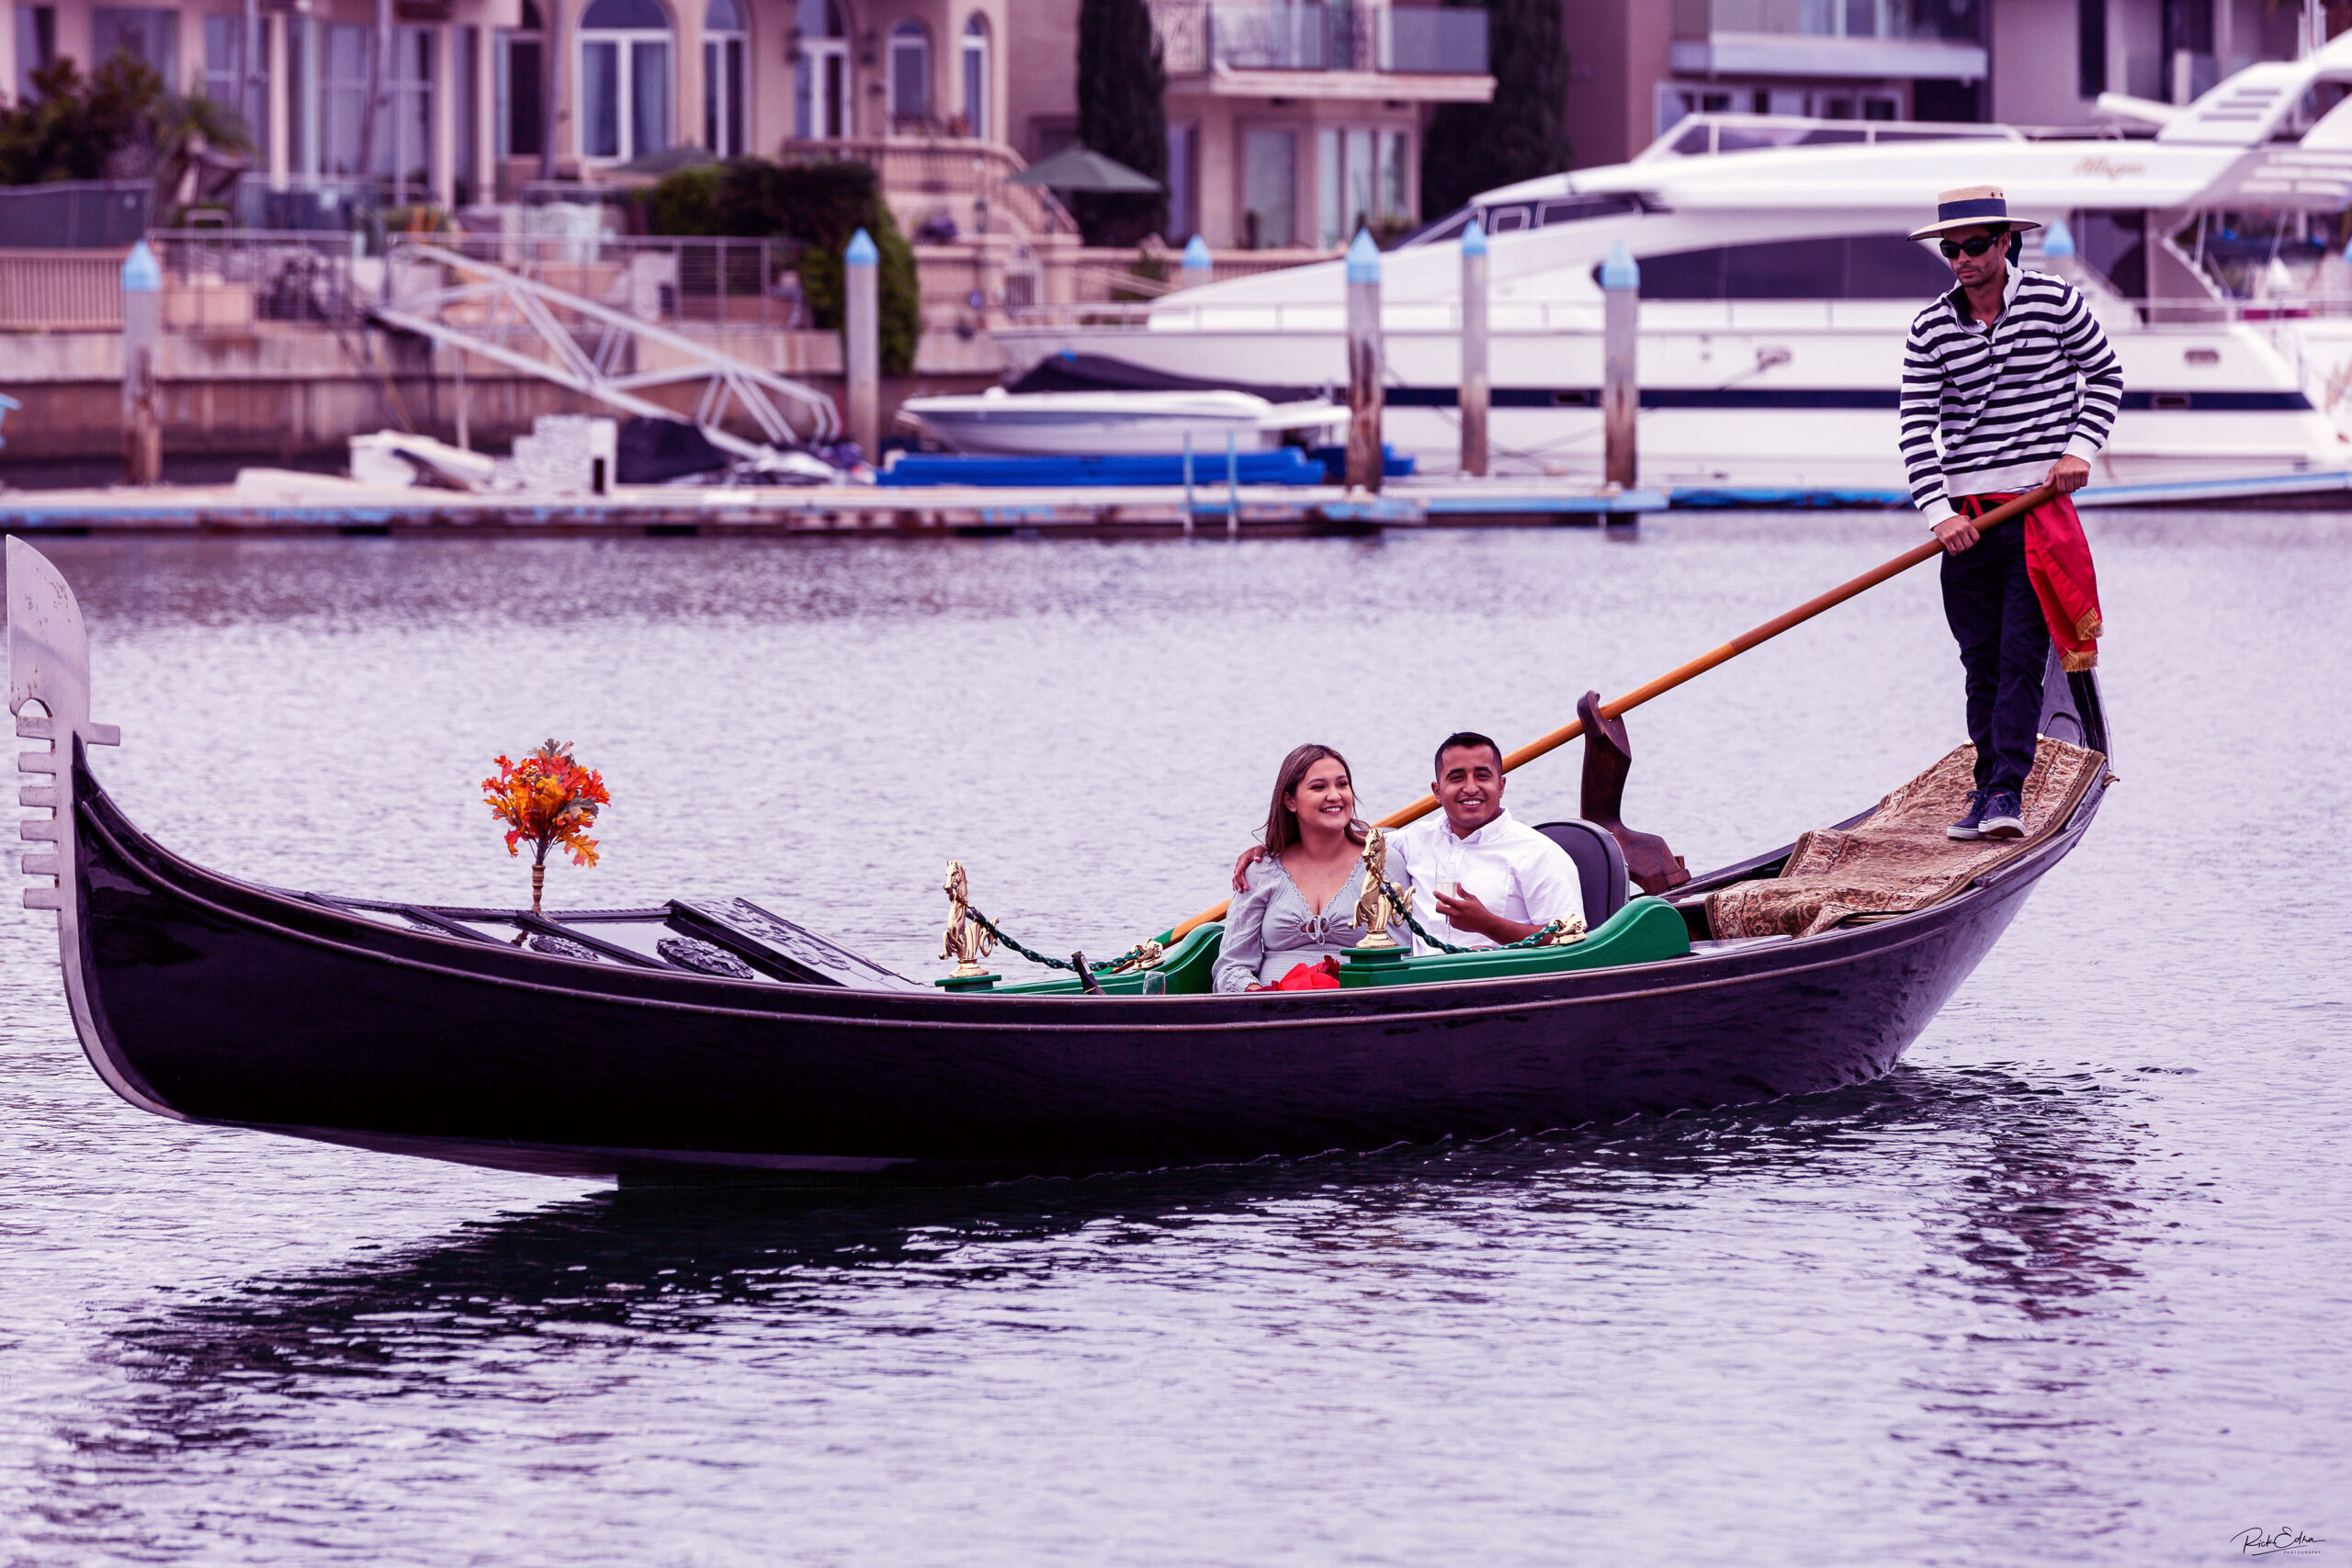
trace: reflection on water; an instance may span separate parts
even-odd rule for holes
[[[1895,1076],[1805,1101],[1575,1134],[1112,1179],[885,1192],[607,1191],[160,1122],[118,1105],[80,1062],[57,1000],[53,936],[26,920],[0,931],[0,1561],[220,1562],[1404,1563],[2216,1562],[2256,1520],[2342,1537],[2351,1183],[2335,1153],[2346,900],[2310,877],[2312,825],[2337,813],[2352,568],[2336,519],[2097,519],[2123,787]],[[757,894],[913,973],[933,974],[937,864],[962,855],[989,911],[1040,945],[1109,950],[1215,897],[1281,752],[1307,732],[1343,747],[1375,807],[1423,786],[1429,740],[1465,723],[1513,740],[1557,724],[1587,685],[1620,690],[1910,541],[1899,520],[1710,517],[1654,525],[1634,543],[1560,530],[1200,547],[886,541],[58,546],[93,620],[98,713],[128,731],[101,771],[139,820],[208,863],[288,885],[456,900],[518,896],[471,789],[492,751],[561,734],[615,785],[604,866],[557,874],[554,897],[616,905],[708,889]],[[1629,817],[1709,864],[1844,815],[1951,743],[1958,685],[1928,579],[1905,580],[1636,715]],[[1573,808],[1574,759],[1512,783],[1522,816]],[[2245,626],[2298,626],[2298,680]],[[2216,800],[2216,754],[2263,785]]]
[[[1449,1346],[1438,1367],[1495,1354],[1542,1382],[1515,1396],[1557,1404],[1555,1441],[1623,1423],[1622,1391],[1589,1387],[1572,1361],[1657,1309],[1618,1280],[1670,1270],[1679,1311],[1752,1342],[1814,1333],[1815,1299],[1765,1300],[1750,1281],[1709,1281],[1679,1255],[1702,1248],[1715,1266],[1747,1257],[1774,1211],[1846,1210],[1854,1190],[1893,1181],[1880,1217],[1917,1231],[1890,1250],[1848,1251],[1875,1297],[1956,1297],[1986,1321],[1933,1381],[1905,1385],[1939,1456],[1995,1469],[1973,1486],[2009,1513],[2031,1513],[2043,1488],[2006,1470],[2029,1459],[2064,1465],[2065,1442],[2102,1404],[2093,1380],[2038,1371],[2030,1416],[2004,1397],[2008,1349],[2135,1272],[2120,1250],[2134,1201],[2114,1074],[2044,1088],[1988,1069],[1905,1074],[1851,1092],[1724,1117],[1635,1124],[1568,1141],[1521,1141],[1081,1182],[1027,1181],[967,1190],[803,1193],[657,1190],[601,1193],[495,1220],[386,1257],[247,1281],[118,1326],[100,1353],[126,1380],[96,1421],[61,1427],[40,1514],[59,1538],[90,1540],[94,1492],[108,1512],[152,1528],[149,1493],[161,1504],[301,1445],[321,1400],[370,1410],[367,1427],[459,1444],[510,1444],[498,1462],[531,1471],[585,1443],[600,1473],[662,1467],[661,1439],[599,1423],[594,1432],[517,1431],[496,1414],[501,1405],[700,1398],[700,1379],[750,1380],[779,1402],[746,1428],[695,1436],[725,1469],[761,1471],[763,1444],[822,1441],[884,1369],[982,1424],[1007,1375],[1066,1389],[1096,1419],[1149,1421],[1148,1391],[1059,1364],[1055,1340],[1109,1332],[1158,1380],[1205,1372],[1194,1331],[1252,1314],[1300,1359],[1385,1361],[1400,1332],[1433,1333]],[[1711,1424],[1753,1419],[1691,1370],[1653,1365],[1642,1401],[1706,1410]],[[1382,1381],[1383,1422],[1445,1416],[1446,1383],[1396,1370]],[[1115,1326],[1119,1300],[1138,1291],[1182,1296],[1160,1322]],[[1896,1174],[1890,1156],[1927,1145],[1940,1151],[1933,1166]],[[353,1433],[381,1465],[406,1466],[405,1447]],[[701,1498],[738,1508],[746,1501],[723,1481]],[[335,1533],[326,1516],[283,1524]]]

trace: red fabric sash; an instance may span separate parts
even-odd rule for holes
[[[2070,498],[2062,495],[2023,514],[2028,570],[2052,638],[2060,650],[2063,668],[2070,672],[2096,669],[2098,662],[2097,640],[2103,635],[2103,621],[2098,595],[2095,570],[2086,536]],[[1958,498],[1954,505],[1973,519],[2023,492],[2006,492]]]
[[[1326,956],[1315,964],[1300,964],[1294,966],[1272,988],[1286,991],[1333,988],[1340,988],[1341,982],[1339,976],[1339,965],[1335,959]]]

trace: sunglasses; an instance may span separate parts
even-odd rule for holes
[[[1940,241],[1938,249],[1948,261],[1964,254],[1972,258],[1981,257],[1993,247],[2006,243],[2007,236],[2004,234],[1992,236],[1977,236],[1962,242]]]

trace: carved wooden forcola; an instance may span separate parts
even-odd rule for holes
[[[1597,691],[1589,691],[1577,703],[1585,742],[1579,816],[1612,833],[1623,852],[1629,878],[1646,894],[1661,895],[1691,880],[1683,858],[1673,853],[1663,837],[1628,829],[1621,819],[1623,794],[1630,771],[1630,743],[1623,718],[1604,716]]]

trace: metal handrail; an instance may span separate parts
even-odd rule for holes
[[[712,444],[744,457],[759,458],[768,450],[719,427],[730,401],[742,407],[773,446],[795,444],[797,435],[771,396],[799,409],[811,423],[810,440],[835,440],[842,430],[837,407],[826,394],[726,354],[706,342],[662,328],[621,310],[436,244],[403,243],[395,249],[395,263],[436,265],[470,277],[472,281],[401,295],[370,312],[385,324],[429,337],[439,344],[548,380],[642,418],[676,419],[676,412],[639,395],[642,389],[702,380],[705,384],[694,419]],[[657,345],[673,363],[666,367],[621,373],[615,368],[624,346]],[[541,358],[508,345],[503,319],[510,313],[546,354]],[[442,315],[451,307],[487,307],[480,327],[456,325]],[[594,323],[603,330],[592,349],[583,347],[564,317]]]

